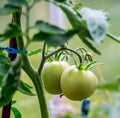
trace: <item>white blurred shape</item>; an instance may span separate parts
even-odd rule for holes
[[[61,9],[56,6],[52,4],[49,5],[50,11],[50,22],[55,25],[61,27],[59,28],[64,28],[64,15]]]

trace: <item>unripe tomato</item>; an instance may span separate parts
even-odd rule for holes
[[[46,91],[52,94],[61,94],[62,92],[60,84],[60,80],[62,73],[67,66],[68,68],[69,64],[67,62],[61,61],[55,61],[51,62],[46,62],[43,68],[42,73],[42,77],[44,84],[44,88],[45,86]]]
[[[66,68],[62,74],[61,79],[61,88],[65,96],[72,100],[77,100],[79,101],[90,96],[95,90],[95,86],[97,82],[97,78],[94,73],[88,70],[79,70],[75,67],[77,66],[68,66],[70,67]]]

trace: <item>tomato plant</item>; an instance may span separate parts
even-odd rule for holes
[[[44,0],[45,4],[53,4],[58,7],[64,12],[72,26],[69,30],[63,29],[57,26],[43,20],[38,20],[31,24],[30,23],[32,16],[31,12],[34,6],[43,0],[7,0],[4,4],[0,9],[0,15],[4,17],[6,15],[10,15],[11,19],[2,32],[0,32],[0,42],[9,41],[9,46],[4,47],[1,42],[0,51],[0,105],[3,109],[2,118],[10,118],[10,114],[11,108],[16,118],[21,118],[22,116],[18,110],[14,107],[12,103],[14,103],[13,96],[17,90],[27,95],[31,96],[35,95],[31,89],[32,87],[26,83],[21,78],[21,70],[23,70],[28,76],[30,80],[31,80],[36,91],[41,114],[41,118],[49,118],[49,113],[47,107],[46,97],[43,85],[43,80],[47,91],[53,94],[64,92],[67,97],[73,100],[81,100],[90,96],[94,92],[96,83],[96,77],[91,71],[85,70],[79,70],[75,67],[71,67],[67,69],[65,69],[68,65],[67,63],[68,59],[67,58],[71,56],[76,64],[82,65],[84,63],[89,63],[87,67],[88,68],[96,62],[91,57],[86,49],[80,47],[76,50],[69,47],[69,41],[74,35],[78,35],[80,40],[92,51],[96,54],[100,55],[101,53],[94,45],[93,41],[99,43],[103,42],[104,37],[107,36],[120,44],[119,38],[108,32],[108,15],[106,12],[82,7],[80,3],[75,3],[71,0]],[[51,57],[61,52],[66,55],[66,60],[58,62],[46,62]],[[40,53],[40,57],[38,65],[39,65],[37,69],[35,69],[31,61],[29,56]],[[110,89],[119,90],[119,84],[113,83],[111,88],[111,84],[107,84],[96,87],[102,89]],[[41,43],[42,41],[43,46],[30,52],[28,46],[35,42]],[[6,51],[9,53],[9,57],[3,52]],[[51,51],[48,47],[55,48]],[[76,55],[79,61],[80,62],[76,61]],[[82,49],[86,50],[84,53]],[[62,76],[61,81],[60,79],[61,74]],[[39,8],[38,6],[38,11],[40,11]],[[61,82],[61,87],[60,86],[60,80]],[[21,18],[23,16],[24,20]],[[87,54],[87,59],[85,58]],[[34,28],[34,32],[32,32]],[[64,69],[66,70],[63,72]],[[91,63],[88,62],[91,61]],[[62,92],[61,90],[62,86]]]
[[[42,77],[44,84],[45,88],[49,93],[54,94],[61,94],[62,92],[60,84],[60,81],[62,73],[64,70],[64,69],[68,67],[70,65],[66,62],[62,61],[54,61],[50,62],[46,62],[43,68],[42,73]]]

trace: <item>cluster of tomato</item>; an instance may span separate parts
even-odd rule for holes
[[[95,87],[97,83],[97,78],[94,73],[89,70],[82,70],[78,69],[75,65],[70,65],[66,62],[62,61],[53,61],[51,62],[46,62],[43,68],[42,75],[42,77],[46,91],[52,94],[63,94],[68,98],[72,100],[76,100],[79,101],[84,99],[92,95],[92,94],[95,90]]]

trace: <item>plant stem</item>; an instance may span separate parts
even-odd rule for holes
[[[42,83],[43,85],[41,78],[38,73],[39,72],[36,72],[34,68],[33,68],[31,63],[26,54],[21,55],[23,56],[23,68],[25,72],[26,72],[32,81],[35,87],[37,94],[40,108],[41,114],[41,118],[49,118],[48,113],[46,102],[45,96],[44,93],[43,87]],[[23,38],[22,36],[19,36],[17,39],[18,48],[22,50],[23,49],[25,48]],[[15,13],[14,16],[16,22],[19,26],[21,29],[20,16],[21,9],[20,7],[20,11],[19,13]],[[28,27],[29,24],[27,24],[27,29],[26,27],[27,31],[27,36],[29,32],[28,29],[29,25]],[[45,62],[41,62],[41,69],[42,67],[44,63]],[[28,15],[27,18],[29,18]]]
[[[47,59],[61,51],[66,50],[71,52],[77,55],[80,61],[81,64],[83,62],[82,58],[77,52],[72,49],[68,48],[64,46],[63,46],[58,49],[52,52],[46,56],[44,54],[44,60],[48,60]],[[40,70],[39,68],[38,72],[41,73],[39,72]],[[42,53],[42,55],[43,55],[43,54]],[[43,58],[43,57],[42,56],[42,58]]]
[[[83,63],[83,59],[82,58],[77,52],[72,49],[68,48],[64,48],[64,50],[67,50],[77,55],[79,59],[80,63]]]
[[[119,38],[108,32],[107,35],[108,37],[119,43],[120,43],[120,38]]]
[[[43,85],[42,81],[41,76],[40,77],[37,71],[35,78],[33,82],[35,86],[37,93],[38,99],[40,104],[41,114],[41,118],[49,118],[47,107],[45,96],[44,91]]]
[[[28,5],[26,8],[26,16],[25,14],[26,18],[26,33],[25,31],[27,42],[26,47],[27,47],[30,41],[29,32],[29,27],[30,19],[29,15],[30,9]]]
[[[43,85],[41,77],[38,73],[37,71],[33,70],[30,66],[29,64],[28,67],[26,63],[25,65],[24,63],[23,68],[28,75],[31,79],[35,87],[37,94],[38,99],[41,112],[41,118],[49,118],[48,112],[47,108],[46,101],[44,93]],[[42,69],[42,65],[45,63],[41,61],[41,67]]]

